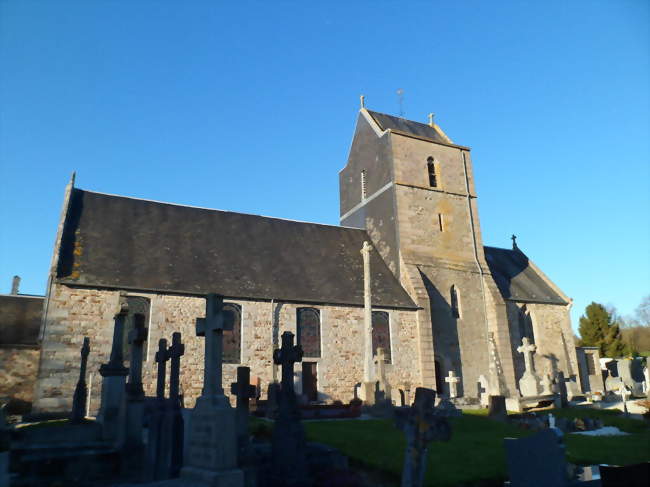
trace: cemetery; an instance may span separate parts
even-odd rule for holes
[[[303,361],[303,350],[288,330],[282,334],[280,347],[268,352],[281,371],[273,406],[260,399],[259,383],[251,379],[249,367],[238,366],[236,381],[226,388],[222,376],[223,334],[227,326],[222,295],[210,294],[205,297],[205,317],[196,317],[195,332],[205,342],[202,393],[193,408],[184,408],[179,386],[185,352],[184,337],[178,332],[159,340],[154,362],[157,380],[155,396],[147,397],[142,386],[143,344],[147,329],[141,315],[136,315],[131,331],[125,335],[125,323],[130,309],[124,299],[115,313],[110,359],[97,370],[102,378],[101,405],[96,417],[88,417],[88,358],[93,352],[92,337],[84,337],[79,353],[77,384],[73,394],[71,411],[59,418],[2,416],[0,443],[2,450],[1,486],[183,486],[330,486],[399,485],[403,487],[434,486],[493,486],[646,485],[650,455],[650,422],[632,411],[635,399],[648,394],[646,382],[627,388],[624,372],[627,362],[621,360],[614,388],[597,401],[568,401],[561,393],[530,383],[533,372],[522,375],[522,391],[532,388],[528,395],[551,396],[550,407],[506,414],[503,401],[492,395],[484,405],[465,406],[458,400],[457,377],[452,371],[445,379],[450,392],[438,395],[435,390],[417,386],[410,402],[395,401],[385,374],[386,354],[380,347],[368,362],[367,400],[353,399],[350,404],[301,405],[294,386],[295,368]],[[603,408],[618,395],[623,402],[623,410]],[[535,348],[524,340],[520,351],[532,356]],[[128,368],[123,358],[128,349]]]

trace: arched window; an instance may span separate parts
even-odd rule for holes
[[[388,312],[382,311],[372,311],[372,341],[373,355],[376,355],[378,347],[383,348],[387,359],[387,363],[392,363],[392,358],[390,338],[389,316]]]
[[[535,343],[535,340],[532,320],[530,312],[525,305],[519,310],[518,317],[518,325],[520,336],[520,340],[526,337],[528,338],[530,343]]]
[[[450,289],[450,303],[452,315],[455,318],[461,318],[461,314],[460,299],[459,293],[455,285],[452,285]]]
[[[242,309],[240,305],[235,303],[227,302],[223,304],[224,320],[223,343],[223,363],[237,364],[241,362],[241,321]]]
[[[438,186],[438,178],[436,172],[436,168],[435,163],[433,157],[428,157],[427,162],[427,167],[429,182],[430,187],[434,187],[434,188]]]
[[[321,356],[320,321],[320,313],[318,309],[310,308],[297,308],[297,344],[302,347],[305,357],[316,358]]]
[[[135,315],[139,314],[144,316],[144,323],[146,328],[149,324],[150,306],[150,300],[146,298],[138,296],[126,296],[126,302],[128,306],[128,314],[124,325],[123,346],[123,357],[125,361],[130,361],[130,349],[129,336],[135,325]],[[144,350],[146,350],[146,346],[144,346]]]

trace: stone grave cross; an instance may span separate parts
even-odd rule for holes
[[[130,398],[140,398],[144,397],[144,392],[142,384],[142,371],[143,349],[143,344],[147,337],[147,329],[145,326],[145,315],[141,314],[134,314],[134,327],[130,332],[128,338],[131,355],[130,359],[129,376],[127,387],[127,392]]]
[[[382,347],[377,347],[377,353],[375,357],[376,369],[377,379],[382,384],[386,383],[386,353]]]
[[[418,387],[415,393],[415,399],[412,407],[395,410],[395,423],[398,429],[402,430],[406,438],[407,446],[405,452],[401,483],[401,487],[422,487],[426,470],[427,449],[430,442],[435,440],[442,441],[448,441],[451,436],[451,429],[448,419],[440,414],[434,407],[436,392],[430,389]]]
[[[453,398],[458,397],[457,384],[459,382],[460,378],[456,376],[453,370],[450,370],[448,375],[445,379],[445,380],[449,385],[449,389],[450,397]]]
[[[168,353],[167,340],[162,337],[159,341],[159,345],[158,350],[155,355],[155,361],[157,364],[157,375],[156,396],[158,400],[163,400],[165,391],[166,369],[166,362],[169,357]]]
[[[273,356],[275,364],[282,366],[281,391],[283,395],[295,396],[293,375],[294,377],[294,364],[302,361],[303,351],[300,345],[293,345],[294,334],[286,330],[281,336],[282,344],[281,348],[275,350]]]
[[[223,296],[212,293],[206,296],[206,318],[196,318],[196,332],[197,336],[205,336],[204,351],[204,380],[202,396],[224,396],[224,391],[222,385],[223,332],[226,327],[223,310]]]
[[[87,359],[90,351],[89,338],[84,336],[81,352],[81,361],[79,379],[74,392],[73,399],[73,405],[71,417],[71,422],[81,422],[84,418],[86,414],[87,387],[85,377],[86,377]]]
[[[238,446],[241,454],[245,448],[248,442],[248,427],[249,405],[249,400],[255,396],[257,390],[255,386],[250,384],[250,367],[241,366],[237,368],[237,382],[231,384],[231,394],[236,395],[236,408],[237,428]]]
[[[528,337],[523,337],[522,341],[522,345],[517,348],[517,352],[524,354],[525,367],[526,371],[533,372],[532,354],[536,351],[536,347],[534,344],[530,344]]]
[[[174,332],[172,335],[172,345],[168,348],[167,353],[170,359],[170,398],[174,407],[180,406],[180,397],[179,393],[180,381],[180,357],[184,355],[185,348],[181,341],[181,332]]]
[[[627,406],[627,399],[631,394],[631,393],[623,382],[621,382],[619,389],[619,393],[621,397],[623,404],[623,410],[625,415],[628,416],[629,412]]]

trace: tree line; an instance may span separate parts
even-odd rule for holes
[[[624,317],[620,315],[614,307],[607,307],[599,303],[593,302],[585,308],[585,313],[580,317],[579,326],[580,337],[577,345],[598,347],[601,357],[609,357],[614,358],[628,356],[636,356],[650,353],[650,295],[646,295],[642,300],[632,316]]]

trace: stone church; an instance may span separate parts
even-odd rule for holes
[[[271,355],[285,329],[293,332],[304,350],[303,363],[297,368],[296,388],[305,401],[350,401],[363,378],[364,322],[363,242],[371,242],[372,346],[385,348],[387,377],[395,401],[410,399],[417,385],[432,388],[444,394],[449,392],[445,377],[451,372],[460,377],[457,394],[469,402],[476,401],[481,391],[480,380],[498,357],[501,391],[512,403],[521,397],[517,384],[524,371],[524,357],[517,350],[526,336],[537,348],[533,358],[536,373],[578,382],[578,367],[569,315],[571,300],[513,243],[512,250],[483,246],[470,149],[452,142],[436,124],[424,124],[360,108],[347,164],[340,172],[340,227],[179,205],[99,193],[75,188],[73,179],[66,189],[44,304],[40,334],[41,352],[34,398],[35,411],[69,410],[78,373],[79,351],[84,335],[91,338],[90,371],[91,411],[98,409],[100,390],[99,365],[109,359],[114,317],[120,298],[128,300],[130,314],[145,314],[148,325],[143,383],[151,396],[155,385],[155,352],[158,340],[180,330],[187,348],[182,360],[181,379],[185,405],[191,408],[202,387],[203,341],[195,335],[195,318],[204,316],[206,293],[223,294],[231,330],[224,332],[224,387],[234,381],[237,365],[248,365],[263,389],[278,376]]]

